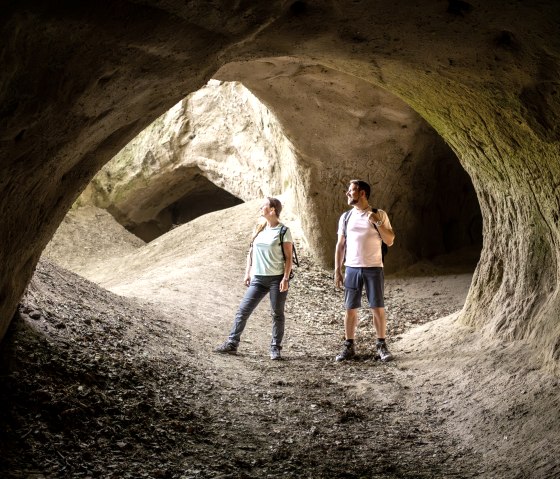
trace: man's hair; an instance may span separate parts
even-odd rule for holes
[[[276,216],[279,218],[282,210],[282,206],[281,201],[277,199],[272,197],[267,197],[268,202],[270,207],[275,209]]]
[[[359,191],[364,191],[367,199],[369,200],[371,189],[370,185],[366,182],[362,180],[350,180],[349,185],[353,184],[358,186]]]

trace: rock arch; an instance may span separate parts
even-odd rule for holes
[[[195,216],[192,211],[179,216],[179,209],[189,209],[189,199],[204,200],[204,212],[236,204],[235,198],[245,201],[263,197],[281,195],[285,204],[303,220],[309,248],[328,265],[332,265],[338,215],[347,208],[344,192],[349,178],[365,178],[374,186],[370,204],[389,210],[399,238],[385,270],[392,272],[426,258],[467,249],[469,254],[454,255],[455,267],[474,266],[481,244],[481,216],[472,184],[453,152],[424,120],[399,98],[360,79],[317,65],[301,65],[292,59],[276,59],[272,61],[253,61],[250,66],[229,65],[217,75],[239,77],[278,112],[281,122],[241,83],[212,81],[167,111],[126,146],[97,174],[79,200],[109,210],[118,221],[147,242],[167,230],[175,223],[187,221]],[[308,214],[308,205],[317,204],[319,219]],[[278,108],[276,98],[282,98],[282,108]],[[311,178],[303,188],[304,178]]]
[[[290,197],[289,185],[295,159],[292,145],[282,132],[281,126],[268,109],[240,83],[213,80],[180,102],[153,122],[116,155],[94,178],[79,199],[79,203],[89,203],[108,210],[121,224],[148,241],[154,238],[149,232],[162,234],[174,224],[183,223],[212,210],[225,208],[247,200],[285,193]]]
[[[484,220],[484,248],[462,316],[465,322],[504,338],[528,341],[542,351],[544,364],[557,369],[560,356],[560,337],[558,277],[560,178],[557,119],[560,108],[558,89],[560,42],[557,34],[560,6],[552,0],[533,5],[516,2],[423,2],[393,1],[339,3],[298,1],[291,4],[282,2],[170,2],[112,3],[110,12],[102,4],[77,5],[71,2],[55,5],[32,1],[6,6],[1,27],[3,42],[0,51],[4,66],[0,88],[1,175],[0,328],[2,335],[42,251],[67,210],[98,169],[148,123],[187,94],[203,85],[220,67],[258,60],[289,57],[356,77],[397,94],[425,118],[453,148],[474,183]],[[320,217],[320,210],[312,202],[309,206],[310,217]],[[310,176],[303,186],[315,185]]]

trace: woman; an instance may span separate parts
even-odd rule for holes
[[[267,198],[260,209],[261,215],[266,221],[256,227],[248,254],[244,282],[248,289],[245,294],[238,309],[232,329],[227,340],[214,351],[221,353],[236,354],[242,333],[251,314],[263,298],[269,293],[272,313],[272,337],[270,349],[270,356],[273,361],[281,359],[281,343],[283,338],[285,321],[284,308],[289,286],[289,279],[292,266],[292,254],[293,242],[290,230],[279,222],[279,218],[282,208],[281,202],[275,198]],[[281,231],[285,231],[282,244],[280,240]]]

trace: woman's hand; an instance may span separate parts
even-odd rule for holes
[[[250,286],[251,278],[249,274],[246,274],[244,279],[244,283],[246,287]]]
[[[289,287],[289,283],[288,279],[284,278],[283,278],[280,283],[279,289],[281,293],[282,292],[288,291]]]

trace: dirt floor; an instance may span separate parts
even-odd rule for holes
[[[13,478],[455,478],[560,478],[560,379],[539,369],[538,355],[524,344],[496,342],[460,324],[459,314],[470,285],[471,272],[424,264],[385,281],[390,347],[397,359],[387,365],[375,360],[372,348],[374,337],[369,311],[361,311],[357,360],[341,363],[333,361],[343,339],[342,293],[333,287],[331,273],[314,264],[302,242],[296,241],[302,261],[290,286],[283,362],[269,360],[270,318],[265,301],[251,317],[237,356],[221,356],[211,350],[225,339],[244,289],[241,281],[249,234],[256,217],[256,204],[248,203],[197,219],[144,246],[100,211],[75,209],[64,222],[38,267],[0,352],[0,477]],[[72,268],[98,285],[61,267]],[[297,222],[289,222],[299,237]]]

